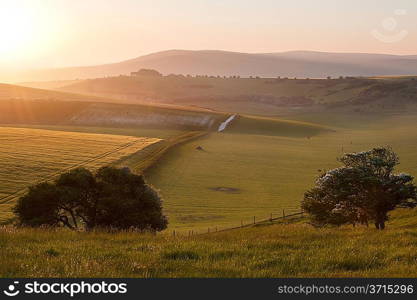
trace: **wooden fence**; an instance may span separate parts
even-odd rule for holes
[[[273,213],[271,213],[269,218],[257,220],[255,215],[253,218],[253,221],[245,223],[242,220],[240,225],[238,226],[223,228],[220,229],[218,226],[210,227],[207,228],[207,231],[203,232],[199,231],[190,230],[185,234],[181,232],[174,230],[172,231],[173,236],[190,236],[207,234],[221,232],[229,231],[244,228],[251,227],[255,225],[264,224],[270,223],[274,221],[289,219],[295,217],[304,217],[304,210],[296,213],[286,214],[284,208],[281,215],[277,217],[273,217]]]

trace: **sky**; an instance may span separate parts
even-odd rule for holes
[[[0,0],[0,68],[42,68],[91,65],[121,61],[154,52],[172,49],[204,50],[211,49],[254,53],[305,50],[340,52],[358,52],[400,54],[417,54],[417,0],[303,0],[291,1],[269,0],[94,0]]]

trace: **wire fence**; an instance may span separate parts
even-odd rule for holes
[[[173,230],[172,233],[173,236],[191,236],[208,234],[213,233],[217,233],[235,230],[250,227],[257,225],[266,224],[281,220],[292,219],[295,217],[304,217],[305,213],[304,211],[300,211],[295,213],[291,213],[287,214],[284,208],[281,215],[273,217],[277,213],[271,213],[269,218],[258,219],[254,215],[252,220],[248,222],[248,221],[244,222],[242,219],[240,225],[231,227],[222,228],[218,226],[214,226],[208,227],[206,231],[198,230],[189,230],[187,231]]]

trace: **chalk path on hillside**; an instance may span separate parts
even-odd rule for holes
[[[235,114],[231,116],[227,119],[227,120],[221,123],[218,129],[218,132],[220,132],[224,131],[231,122],[235,119],[237,115]]]

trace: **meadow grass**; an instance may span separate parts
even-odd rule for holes
[[[333,131],[327,130],[315,132],[315,136],[310,136],[312,128],[304,125],[293,130],[293,137],[288,129],[285,136],[271,135],[266,129],[264,134],[248,134],[246,122],[240,127],[238,119],[229,132],[213,133],[208,136],[180,146],[167,153],[155,166],[146,173],[149,182],[159,189],[165,201],[164,208],[169,217],[171,229],[194,229],[207,230],[208,226],[222,228],[252,222],[254,216],[258,219],[269,218],[271,212],[275,216],[281,215],[283,208],[289,213],[298,211],[305,191],[314,185],[314,180],[321,171],[339,166],[337,160],[343,153],[366,150],[373,147],[390,145],[398,153],[401,163],[397,171],[408,172],[417,177],[417,157],[414,150],[417,146],[416,115],[400,115],[392,114],[378,117],[368,118],[361,115],[345,117],[339,116],[339,124],[344,126],[333,127]],[[196,150],[199,145],[204,150]],[[349,127],[349,122],[355,123]],[[303,128],[306,133],[302,136]]]
[[[328,132],[333,130],[331,128],[312,123],[274,118],[246,115],[239,115],[237,120],[231,123],[227,130],[228,133],[238,133],[255,135],[270,136],[293,137],[301,137],[299,138],[311,137],[319,134]]]
[[[394,212],[386,230],[381,232],[371,227],[314,228],[302,220],[294,223],[258,226],[219,233],[190,236],[171,236],[163,234],[154,235],[131,232],[110,233],[100,232],[73,232],[63,229],[19,229],[7,226],[0,228],[0,277],[170,277],[239,277],[414,277],[417,272],[417,255],[415,251],[417,244],[417,210],[400,210]]]
[[[164,199],[164,210],[169,217],[170,229],[207,231],[208,227],[222,229],[252,222],[254,217],[258,220],[281,215],[284,208],[287,213],[298,212],[303,193],[314,184],[314,180],[321,170],[328,169],[338,166],[336,158],[345,152],[360,151],[376,146],[389,145],[400,155],[401,163],[399,170],[417,175],[417,157],[413,154],[417,141],[414,125],[417,121],[416,115],[381,114],[377,115],[350,115],[312,114],[297,116],[301,121],[287,121],[270,118],[259,118],[248,116],[241,116],[225,133],[212,133],[205,137],[177,146],[166,153],[146,174],[148,181],[159,189]],[[149,155],[167,146],[178,137],[189,134],[181,130],[137,128],[121,128],[51,125],[30,125],[34,128],[54,130],[55,134],[71,134],[104,133],[110,136],[97,148],[92,144],[72,140],[71,144],[64,139],[53,143],[57,148],[57,159],[48,161],[55,153],[36,145],[27,140],[31,148],[19,147],[17,154],[12,154],[17,141],[9,140],[7,152],[20,160],[20,168],[45,170],[45,174],[21,171],[5,160],[8,169],[7,180],[16,178],[22,187],[31,183],[31,174],[37,179],[41,179],[53,168],[58,171],[69,164],[66,157],[70,160],[77,160],[103,150],[102,145],[113,148],[112,139],[126,138],[117,135],[143,136],[166,139],[141,151],[131,151],[115,165],[130,167],[134,170],[140,172]],[[4,221],[11,217],[10,211],[15,202],[9,201],[1,204],[0,219]],[[97,166],[114,162],[118,157],[109,157],[97,162]],[[17,182],[10,185],[3,184],[2,189],[8,188],[7,193],[15,189]],[[325,127],[303,121],[325,123]],[[38,153],[49,153],[45,158]],[[199,145],[204,150],[196,150]],[[64,133],[71,130],[75,133]],[[106,135],[90,135],[96,137]]]

